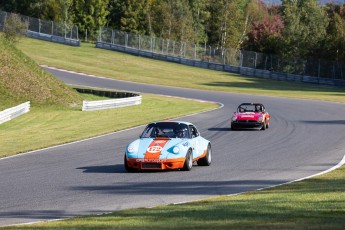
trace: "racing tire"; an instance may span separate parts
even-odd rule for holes
[[[125,153],[124,160],[124,166],[127,172],[135,172],[138,170],[134,168],[128,166],[126,155]]]
[[[186,155],[185,161],[182,169],[184,171],[190,171],[192,169],[193,165],[193,158],[191,149],[189,149]]]
[[[212,145],[208,144],[206,156],[202,158],[197,161],[198,166],[209,166],[211,165],[212,155],[212,151],[211,146]]]

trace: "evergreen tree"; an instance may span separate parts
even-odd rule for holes
[[[107,10],[108,4],[108,0],[73,0],[72,9],[73,18],[73,22],[78,25],[79,32],[81,36],[85,35],[86,31],[90,37],[91,36],[96,37],[100,26],[105,26],[107,21],[107,16],[110,12]]]

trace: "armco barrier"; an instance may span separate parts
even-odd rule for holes
[[[82,110],[84,111],[88,111],[101,110],[115,108],[130,106],[141,104],[142,98],[142,96],[137,96],[133,97],[116,99],[105,100],[91,101],[83,101],[83,105]]]
[[[314,77],[303,75],[299,75],[287,73],[264,70],[248,67],[235,66],[229,65],[196,60],[180,57],[172,56],[165,54],[150,52],[137,49],[120,45],[97,41],[96,44],[96,48],[112,50],[126,53],[149,58],[177,63],[196,67],[228,72],[249,76],[264,78],[283,81],[291,81],[308,83],[324,85],[331,86],[338,86],[345,87],[345,80],[333,79],[332,78]]]
[[[73,39],[69,38],[62,37],[48,34],[40,33],[28,30],[26,34],[27,36],[31,38],[43,40],[52,42],[57,43],[73,46],[80,46],[80,40]]]
[[[5,122],[9,121],[13,119],[30,111],[30,101],[24,103],[14,107],[0,111],[0,124],[4,123]]]

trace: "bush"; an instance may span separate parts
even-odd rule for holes
[[[12,42],[17,42],[22,36],[26,34],[28,25],[27,24],[26,22],[23,22],[19,16],[15,14],[10,14],[6,19],[5,23],[4,24],[4,36],[7,41]]]

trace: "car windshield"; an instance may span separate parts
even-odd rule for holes
[[[262,107],[260,105],[256,104],[243,104],[238,107],[238,112],[260,112],[262,111]]]
[[[144,130],[141,136],[141,138],[155,138],[159,137],[172,138],[188,138],[190,137],[187,125],[182,123],[174,122],[161,122],[157,123],[152,123],[147,126]]]

